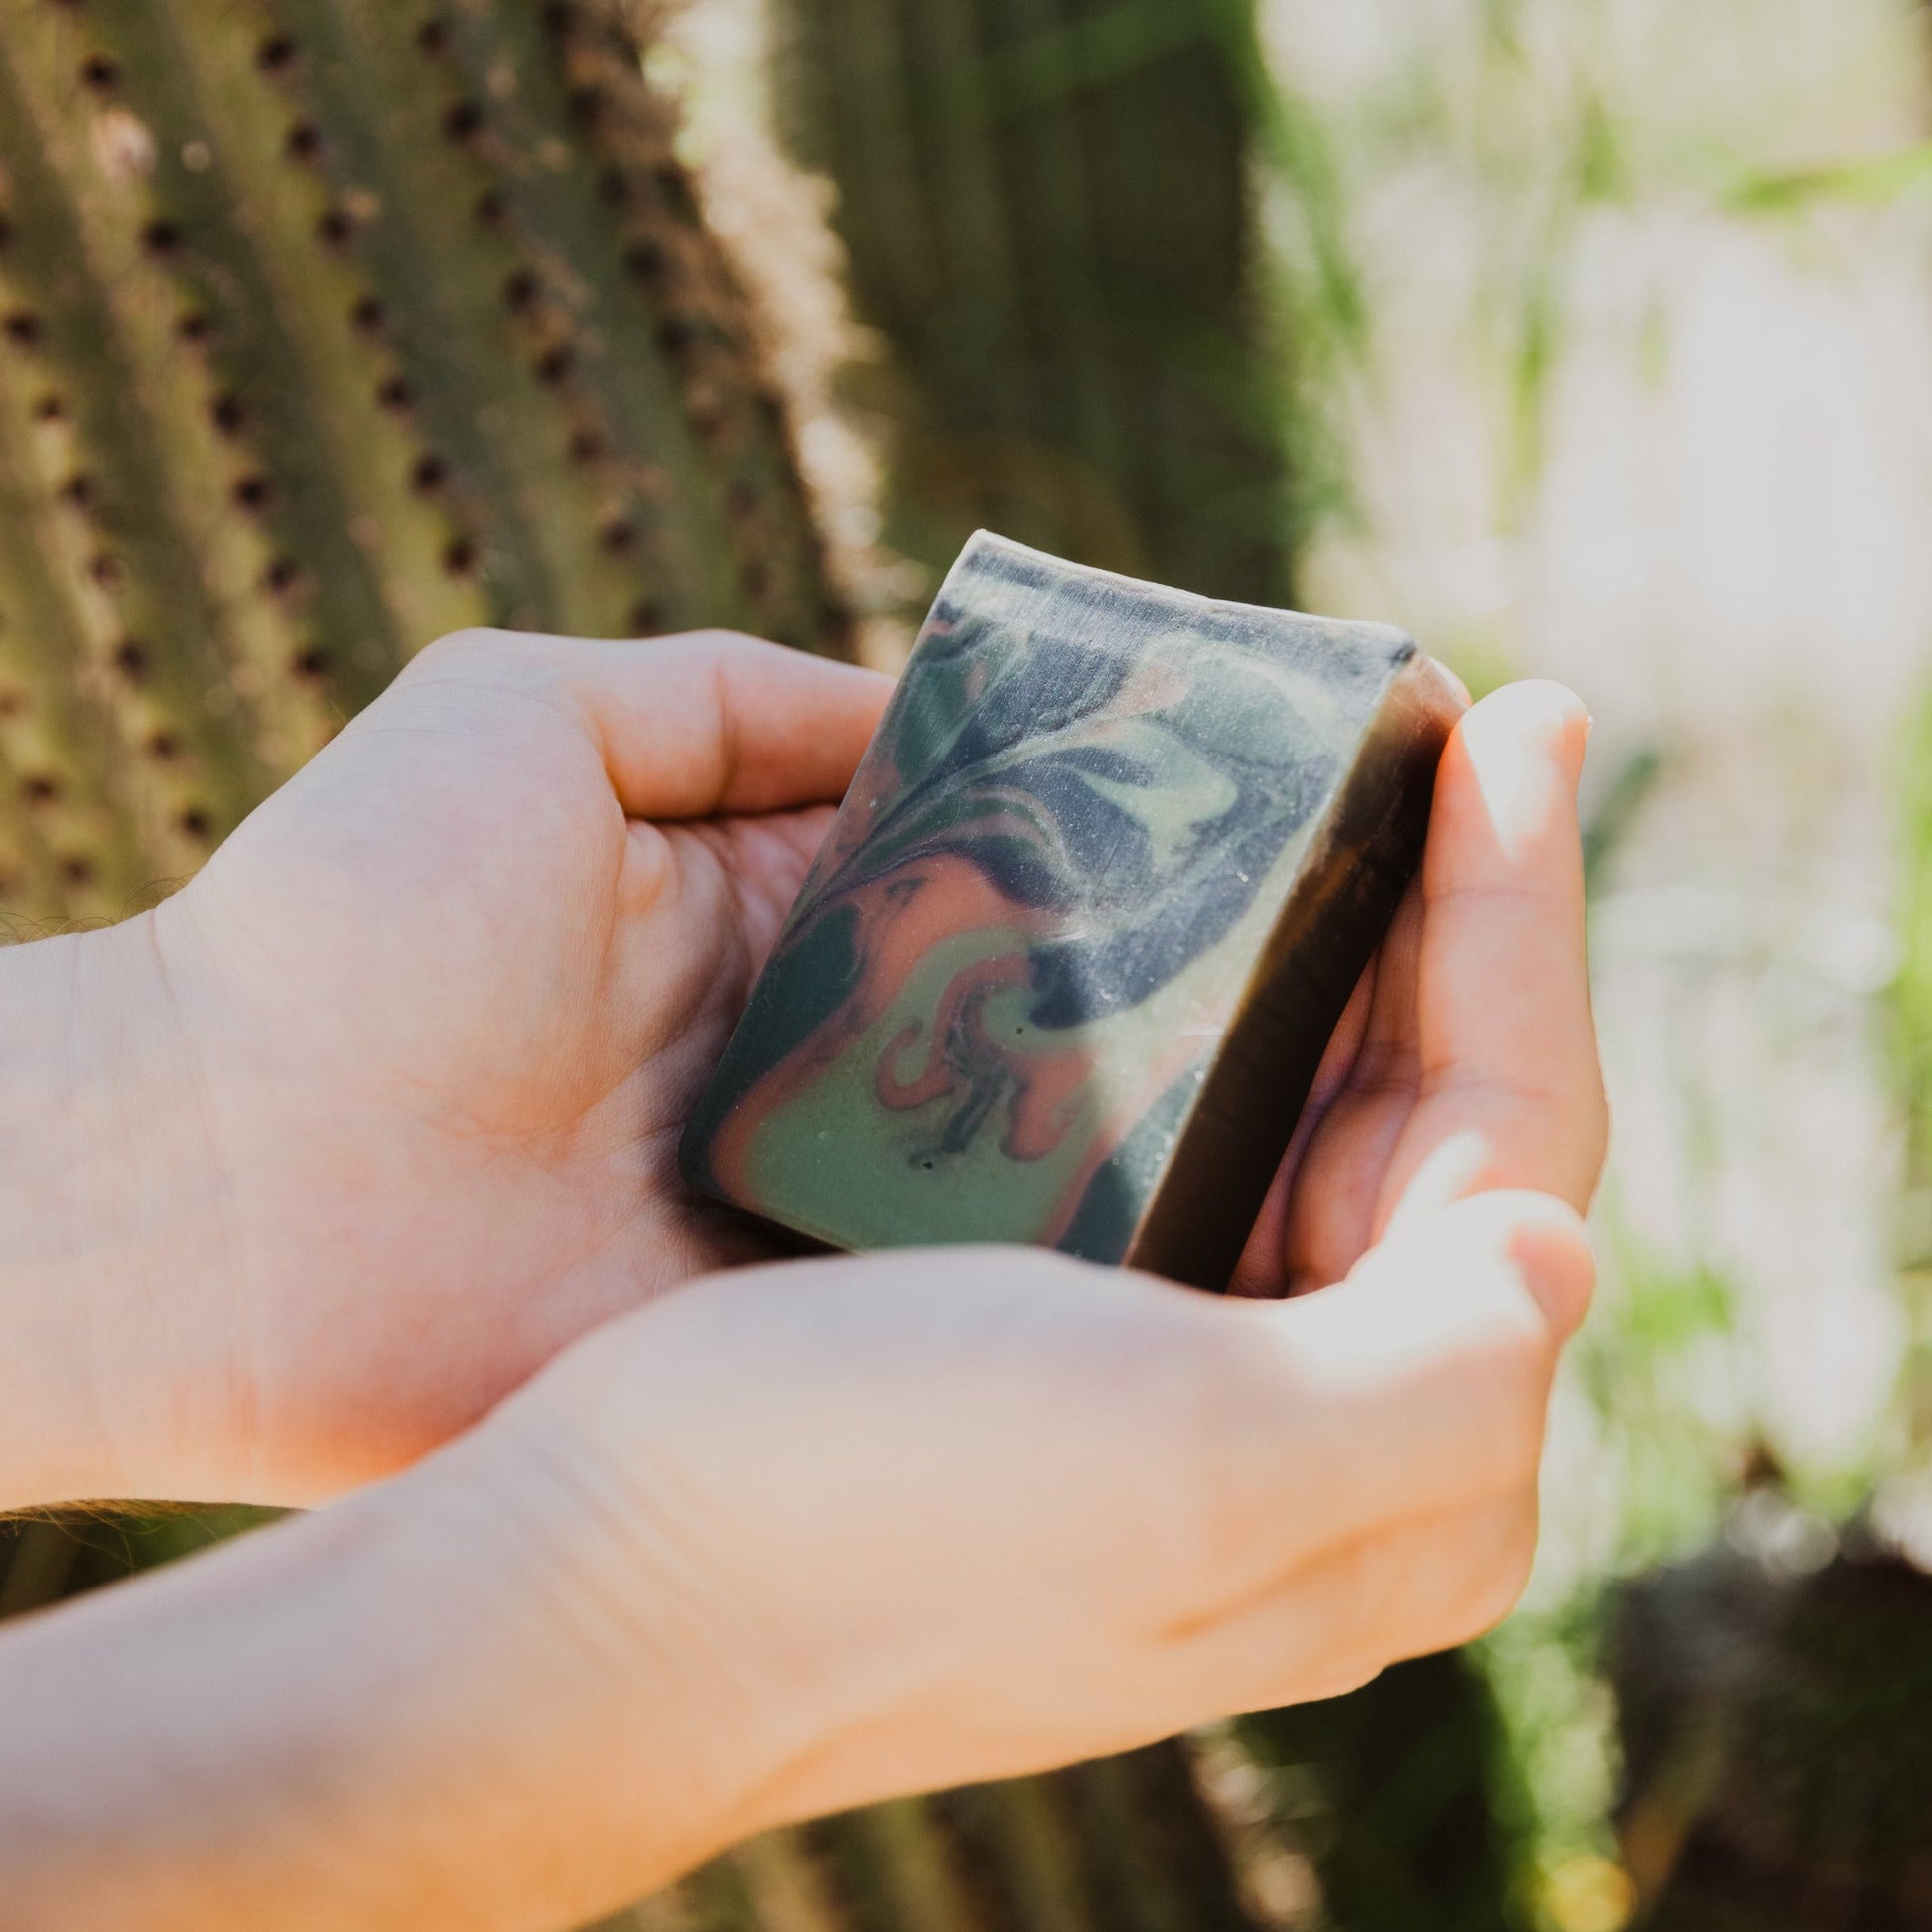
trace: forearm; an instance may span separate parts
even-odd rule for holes
[[[342,1928],[413,1932],[424,1926],[556,1932],[650,1890],[734,1836],[738,1823],[705,1775],[706,1716],[682,1707],[676,1672],[655,1673],[655,1646],[628,1614],[606,1616],[563,1516],[540,1521],[517,1472],[486,1442],[462,1446],[394,1484],[0,1635],[0,1918],[21,1932]]]

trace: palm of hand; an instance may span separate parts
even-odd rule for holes
[[[756,1252],[745,1234],[689,1199],[675,1178],[676,1136],[830,823],[830,804],[761,808],[835,793],[879,707],[879,683],[861,674],[759,652],[741,681],[776,684],[764,707],[815,707],[827,750],[755,740],[712,657],[601,653],[565,677],[552,650],[483,641],[435,653],[242,828],[189,890],[161,909],[155,935],[190,1035],[205,1045],[201,1118],[229,1188],[227,1294],[250,1353],[236,1368],[251,1436],[249,1493],[302,1500],[395,1468],[470,1423],[578,1334],[681,1281]],[[632,772],[607,749],[623,720],[607,682],[651,670],[662,746],[656,770]],[[744,801],[745,814],[658,824],[625,811],[653,808],[652,785],[666,814]],[[735,729],[762,767],[728,770]]]

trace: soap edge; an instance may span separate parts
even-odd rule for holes
[[[730,1055],[739,1032],[762,988],[763,968],[754,978],[745,1007],[733,1025],[725,1048],[700,1087],[678,1137],[675,1160],[678,1174],[686,1189],[708,1203],[723,1207],[758,1224],[797,1234],[841,1253],[859,1252],[830,1237],[801,1228],[791,1219],[778,1219],[736,1198],[718,1180],[709,1159],[711,1136],[703,1130],[712,1088]],[[836,843],[841,825],[883,740],[889,736],[910,698],[910,682],[901,671],[872,736],[778,930],[772,949],[782,946],[812,893],[825,852]],[[1026,548],[987,530],[977,531],[946,572],[934,596],[932,609],[936,611],[956,582],[967,575],[982,544]]]
[[[1303,1114],[1328,1044],[1422,862],[1440,759],[1467,704],[1441,668],[1412,644],[1357,745],[1364,748],[1324,814],[1308,858],[1257,960],[1244,995],[1122,1265],[1189,1286],[1225,1293]],[[1299,969],[1312,937],[1327,938],[1335,964],[1316,981]]]
[[[1277,625],[1308,625],[1331,640],[1363,647],[1376,643],[1390,650],[1393,675],[1407,667],[1401,655],[1423,656],[1415,639],[1398,626],[1378,621],[1332,618],[1284,606],[1263,605],[1212,596],[1062,558],[982,527],[973,534],[935,596],[935,606],[942,601],[955,576],[963,572],[983,548],[1004,551],[1039,562],[1056,572],[1117,584],[1153,603],[1170,603],[1187,610],[1203,609],[1269,620]]]

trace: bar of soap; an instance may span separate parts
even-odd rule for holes
[[[1071,565],[982,532],[950,573],[897,694],[683,1143],[683,1169],[696,1188],[822,1244],[848,1250],[989,1242],[1040,1245],[1216,1291],[1227,1287],[1343,1010],[1420,862],[1439,758],[1463,704],[1446,676],[1399,630],[1217,602]]]

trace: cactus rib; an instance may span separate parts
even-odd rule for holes
[[[41,127],[29,112],[16,62],[40,27],[0,34],[0,151],[8,155],[17,242],[9,251],[8,278],[34,306],[38,354],[60,384],[50,394],[71,435],[77,465],[58,484],[72,549],[81,533],[99,540],[103,567],[94,584],[112,606],[130,643],[170,633],[179,646],[143,662],[138,679],[108,663],[97,667],[113,681],[115,715],[134,759],[160,739],[170,747],[165,761],[149,758],[139,798],[144,843],[172,869],[190,870],[216,831],[259,795],[264,778],[247,724],[233,704],[210,710],[209,693],[231,691],[230,667],[220,650],[227,618],[203,575],[198,529],[155,414],[155,393],[121,333],[129,317],[109,296],[114,281],[90,251],[88,227],[44,152]]]

